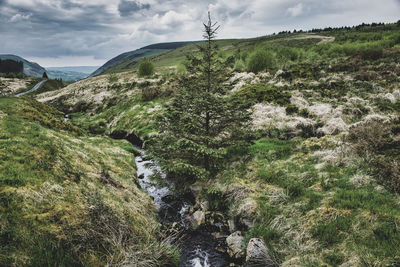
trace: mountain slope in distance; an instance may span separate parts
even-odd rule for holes
[[[7,54],[2,54],[4,55],[0,55],[0,59],[3,60],[7,60],[22,61],[24,66],[24,74],[28,76],[35,77],[42,77],[43,73],[47,70],[38,64],[33,62],[31,62],[21,57],[15,55]]]
[[[67,81],[78,81],[86,78],[94,71],[100,67],[98,66],[74,66],[70,67],[48,67],[46,68],[49,78],[54,79],[61,79]]]
[[[95,76],[100,74],[110,69],[119,64],[125,62],[124,67],[128,67],[137,63],[135,60],[139,58],[143,58],[144,57],[161,53],[176,49],[185,45],[190,44],[196,42],[171,42],[169,43],[164,43],[154,44],[132,51],[121,54],[113,58],[107,62],[102,66],[91,74],[90,76]]]

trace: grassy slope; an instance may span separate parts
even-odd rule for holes
[[[6,96],[10,95],[14,95],[23,92],[27,91],[33,88],[37,83],[41,81],[41,79],[37,78],[28,77],[22,78],[1,78],[0,76],[0,95]]]
[[[156,220],[154,207],[149,197],[136,186],[136,172],[134,158],[129,144],[125,141],[117,141],[102,137],[93,137],[82,135],[80,130],[69,122],[64,122],[62,114],[54,109],[27,98],[0,98],[0,197],[1,201],[0,230],[1,245],[0,252],[0,265],[5,266],[80,266],[130,263],[139,266],[150,266],[172,261],[174,252],[158,240],[159,226]]]
[[[260,135],[248,153],[244,155],[215,181],[209,183],[212,192],[220,192],[221,202],[229,201],[221,206],[229,209],[229,215],[245,228],[246,222],[255,225],[246,233],[246,241],[251,237],[262,237],[271,249],[276,260],[286,266],[336,266],[343,263],[347,266],[382,266],[396,262],[400,245],[399,226],[400,218],[399,195],[390,192],[378,182],[371,171],[371,166],[365,164],[350,148],[343,138],[350,127],[367,120],[370,115],[387,118],[398,114],[400,100],[396,97],[400,73],[400,50],[399,43],[400,28],[390,25],[346,31],[338,30],[319,33],[324,36],[333,36],[336,40],[301,34],[286,34],[247,40],[220,40],[219,44],[223,51],[220,57],[227,58],[238,51],[247,52],[269,45],[273,47],[277,57],[276,66],[268,68],[269,74],[261,73],[254,76],[246,74],[244,78],[233,79],[231,85],[238,88],[238,95],[254,104],[254,127]],[[82,125],[93,124],[102,127],[106,133],[115,129],[140,132],[140,137],[150,137],[154,131],[151,121],[158,109],[168,98],[160,97],[148,102],[141,99],[141,91],[150,88],[161,88],[161,92],[170,92],[175,85],[173,71],[163,71],[184,61],[184,53],[192,51],[195,46],[189,45],[153,58],[159,72],[165,73],[167,79],[150,80],[150,86],[140,86],[145,80],[139,80],[132,71],[117,74],[118,80],[113,82],[106,76],[90,79],[52,93],[51,100],[47,94],[39,95],[40,101],[60,105],[71,111],[80,105],[78,99],[84,99],[85,103],[95,102],[94,106],[85,106],[74,118]],[[295,60],[279,60],[281,46],[293,48],[301,55]],[[292,105],[296,107],[292,113],[286,112],[288,94]],[[268,94],[268,97],[255,98],[253,88],[257,94]],[[379,55],[370,59],[368,54],[377,50]],[[258,83],[258,87],[246,87],[251,83]],[[111,103],[111,97],[117,97],[116,101]],[[107,96],[98,101],[100,95]],[[338,127],[343,121],[344,127]]]

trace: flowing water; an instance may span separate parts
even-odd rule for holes
[[[183,231],[183,235],[181,247],[181,262],[180,267],[219,267],[230,266],[225,254],[217,251],[216,248],[222,245],[213,237],[210,232],[204,229],[195,231],[190,229],[187,216],[191,207],[194,203],[192,197],[188,196],[179,197],[173,193],[174,184],[166,179],[165,174],[162,173],[160,168],[156,165],[154,161],[146,159],[142,156],[144,152],[141,148],[135,147],[142,153],[136,157],[137,171],[141,187],[153,198],[158,210],[159,215],[162,225],[167,228],[175,223],[178,224]],[[154,175],[158,175],[158,179],[154,179]]]

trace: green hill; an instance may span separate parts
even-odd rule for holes
[[[132,68],[134,66],[142,59],[145,57],[161,53],[172,50],[192,42],[174,42],[170,43],[163,43],[150,45],[136,50],[124,53],[110,60],[90,75],[95,76],[103,73],[107,71],[115,71]]]
[[[400,104],[400,24],[373,24],[335,29],[330,28],[308,32],[285,33],[250,39],[217,40],[220,50],[218,57],[230,73],[225,84],[231,101],[252,111],[251,140],[247,149],[226,151],[231,160],[215,177],[198,181],[187,189],[196,196],[196,203],[190,212],[205,213],[204,223],[214,226],[215,218],[225,218],[227,232],[215,232],[215,236],[225,236],[240,231],[243,236],[241,247],[245,250],[251,238],[261,238],[268,247],[272,259],[281,266],[398,266],[400,251],[400,161],[399,126]],[[146,225],[153,225],[153,212],[145,204],[135,202],[142,193],[137,191],[131,178],[132,168],[124,150],[125,145],[108,139],[106,135],[122,137],[135,136],[147,145],[156,139],[159,132],[155,120],[178,91],[179,81],[186,76],[185,53],[197,54],[196,45],[190,44],[163,53],[147,56],[156,66],[156,73],[150,77],[137,77],[137,59],[122,61],[104,74],[71,84],[64,88],[33,96],[40,102],[69,114],[72,120],[66,125],[53,117],[32,121],[38,115],[31,116],[22,109],[15,115],[14,107],[26,106],[14,99],[4,99],[0,115],[4,125],[3,167],[5,192],[2,197],[6,216],[1,229],[11,229],[2,233],[4,243],[11,236],[16,241],[4,250],[8,265],[17,259],[25,259],[27,255],[38,255],[34,243],[20,241],[31,225],[35,227],[33,233],[49,233],[67,244],[77,244],[83,263],[89,265],[102,265],[102,259],[98,260],[97,251],[115,251],[113,246],[104,249],[93,244],[104,244],[97,234],[95,242],[80,243],[72,226],[101,232],[88,211],[93,197],[87,190],[92,187],[100,191],[101,206],[129,224],[131,218],[138,223],[132,226],[133,235],[138,234],[139,250],[149,242],[158,245],[159,241]],[[74,209],[42,204],[24,207],[47,192],[46,178],[51,183],[66,184],[66,192],[64,205],[78,206]],[[99,185],[98,178],[104,168],[112,179],[127,188],[128,197],[135,205],[130,206],[124,202],[122,190],[110,184]],[[70,219],[77,211],[87,216],[76,220]],[[80,131],[89,132],[94,135],[77,135]],[[26,187],[34,189],[35,193],[25,193]],[[57,199],[52,192],[46,199]],[[136,213],[131,213],[131,207],[136,205]],[[144,238],[136,231],[142,232],[150,238]],[[53,251],[48,246],[41,251]],[[28,114],[28,119],[21,118],[22,114]],[[132,249],[129,242],[122,245]],[[145,212],[152,215],[143,219]],[[80,203],[89,203],[81,209]],[[29,202],[20,201],[24,196]],[[46,220],[41,223],[42,213]],[[31,224],[25,225],[26,217]],[[167,255],[169,250],[160,250]]]
[[[173,251],[159,240],[159,226],[156,220],[155,208],[149,197],[137,187],[136,167],[130,144],[125,141],[116,141],[106,137],[88,135],[69,122],[64,122],[63,113],[31,99],[0,97],[0,155],[0,197],[1,201],[0,232],[1,247],[0,252],[0,266],[103,266],[111,263],[119,265],[126,261],[139,266],[144,262],[156,265],[166,264],[172,261]]]

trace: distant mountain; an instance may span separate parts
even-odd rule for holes
[[[91,73],[97,69],[98,69],[98,66],[74,66],[72,67],[48,67],[46,68],[49,78],[54,79],[61,79],[67,81],[78,81],[87,78]]]
[[[69,71],[82,73],[89,74],[93,73],[93,72],[99,68],[99,66],[67,66],[65,67],[46,67],[47,70],[52,71]]]
[[[33,62],[31,62],[21,57],[14,55],[6,54],[2,54],[4,55],[0,55],[0,59],[3,60],[8,60],[6,59],[17,61],[19,61],[23,62],[24,68],[24,69],[23,73],[28,76],[35,77],[42,77],[43,73],[47,70],[38,64]]]
[[[194,43],[196,42],[173,42],[169,43],[164,43],[154,44],[132,51],[121,54],[105,63],[105,64],[91,74],[90,76],[95,76],[100,74],[106,71],[123,62],[127,63],[121,68],[126,68],[133,67],[137,63],[136,59],[157,54],[173,50],[188,44]]]

